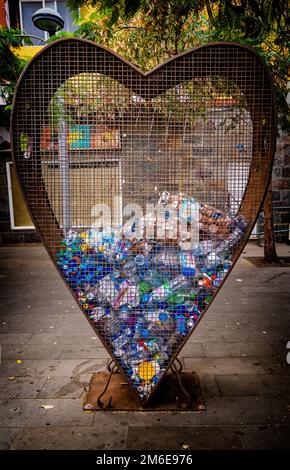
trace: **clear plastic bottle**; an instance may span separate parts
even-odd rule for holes
[[[142,279],[152,287],[156,288],[160,286],[166,279],[166,275],[163,273],[161,273],[154,269],[151,269],[142,274]]]
[[[175,250],[162,250],[162,251],[153,256],[151,260],[152,265],[160,268],[169,269],[173,269],[175,270],[179,268],[180,264],[179,255],[179,251]]]
[[[107,275],[99,281],[98,286],[98,290],[100,293],[103,299],[109,303],[111,305],[113,305],[118,294],[118,292],[116,288],[115,289],[115,284],[111,277]]]
[[[181,251],[179,256],[180,258],[181,273],[185,276],[188,277],[192,277],[197,276],[197,269],[195,259],[193,253],[190,251]]]
[[[164,283],[159,287],[152,292],[149,300],[155,302],[153,301],[160,300],[164,300],[171,294],[181,289],[189,286],[190,282],[187,277],[181,274],[170,281],[168,281]]]

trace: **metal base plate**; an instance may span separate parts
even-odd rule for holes
[[[130,388],[124,379],[122,374],[118,373],[112,375],[109,387],[106,392],[102,397],[102,401],[105,405],[109,404],[111,396],[112,397],[110,406],[104,409],[114,411],[174,411],[172,410],[184,411],[188,410],[193,411],[203,411],[206,409],[205,402],[198,376],[195,372],[180,372],[179,374],[184,388],[190,396],[190,400],[182,391],[174,374],[168,373],[160,385],[149,404],[144,408],[137,399],[136,395]],[[98,372],[93,374],[83,407],[85,411],[91,410],[98,411],[105,410],[98,405],[98,398],[102,393],[107,383],[109,376],[109,372]]]

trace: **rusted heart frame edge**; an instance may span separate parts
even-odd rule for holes
[[[11,139],[12,157],[16,172],[18,182],[27,207],[32,220],[39,234],[43,244],[55,267],[80,309],[100,340],[102,344],[123,375],[130,387],[134,392],[138,401],[140,402],[143,408],[146,408],[171,366],[178,356],[212,303],[234,267],[246,244],[255,224],[264,201],[270,181],[275,151],[277,128],[276,96],[271,73],[264,63],[260,56],[247,46],[232,42],[212,42],[189,50],[165,61],[146,73],[142,72],[140,69],[111,50],[92,41],[79,38],[62,38],[46,46],[31,59],[24,69],[18,81],[14,95],[13,100],[11,116]],[[145,400],[142,400],[128,378],[118,360],[108,348],[107,344],[97,329],[88,317],[85,311],[78,303],[74,292],[59,269],[53,252],[49,249],[49,245],[39,224],[31,210],[28,198],[24,192],[20,175],[18,171],[18,167],[14,149],[14,123],[15,111],[17,103],[17,96],[23,79],[35,61],[36,61],[49,50],[57,47],[59,43],[84,44],[96,48],[108,54],[108,61],[112,56],[129,67],[132,71],[138,75],[143,82],[172,63],[191,55],[194,63],[194,55],[202,50],[218,47],[232,47],[247,51],[253,56],[264,72],[270,86],[271,111],[270,112],[272,120],[271,133],[269,140],[270,147],[266,155],[268,158],[268,165],[263,175],[264,190],[260,197],[259,207],[254,217],[247,219],[248,225],[243,241],[233,253],[231,269],[226,273],[220,286],[214,293],[209,303],[203,311],[190,332],[186,335],[173,356],[171,358],[165,370],[152,390]],[[254,141],[255,113],[249,110],[252,119],[253,135],[253,147],[250,171],[246,188],[244,192],[239,211],[240,213],[245,201],[245,197],[247,194],[255,159]],[[48,210],[52,212],[54,219],[59,231],[59,227],[48,199],[43,181],[39,181],[40,185],[44,194],[42,194]],[[134,93],[134,90],[124,83],[120,78],[116,78],[120,84],[124,85]],[[170,84],[171,85],[160,91],[155,95],[156,97],[174,85]],[[94,73],[101,73],[105,76],[112,76],[94,69]],[[175,84],[179,84],[181,80],[176,79]],[[206,76],[212,76],[212,73],[207,73]],[[139,96],[140,96],[140,90],[136,90]],[[70,76],[76,75],[73,72]],[[236,81],[234,80],[238,87],[240,88]]]

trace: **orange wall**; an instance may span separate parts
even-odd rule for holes
[[[6,17],[5,4],[5,0],[0,0],[0,25],[5,27],[7,26]]]
[[[21,58],[28,60],[32,58],[35,54],[39,52],[44,46],[25,46],[15,49],[13,49],[14,54],[20,57]]]

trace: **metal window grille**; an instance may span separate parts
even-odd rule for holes
[[[143,403],[147,404],[163,376],[198,323],[216,294],[242,249],[253,227],[263,199],[271,171],[276,134],[275,99],[271,79],[265,66],[254,52],[245,47],[229,43],[210,44],[182,54],[146,74],[108,50],[88,41],[71,38],[52,43],[32,60],[20,79],[14,101],[12,121],[13,152],[19,178],[32,216],[48,251],[87,318]]]

